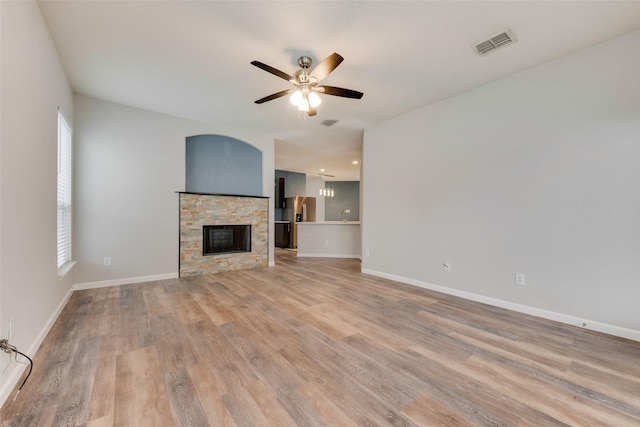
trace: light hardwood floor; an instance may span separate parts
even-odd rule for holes
[[[600,334],[361,274],[358,260],[295,258],[294,252],[277,250],[277,267],[75,292],[35,357],[35,370],[16,401],[8,400],[1,413],[2,426],[350,426],[354,425],[461,426],[640,426],[640,343]]]

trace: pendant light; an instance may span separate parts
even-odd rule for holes
[[[328,186],[319,189],[319,195],[325,197],[334,197],[334,189]]]

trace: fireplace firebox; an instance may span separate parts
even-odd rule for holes
[[[251,225],[203,225],[203,255],[212,255],[243,252],[251,252]]]

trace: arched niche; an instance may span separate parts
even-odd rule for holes
[[[220,135],[197,135],[186,138],[186,192],[237,195],[262,196],[262,152],[250,144],[232,137]]]

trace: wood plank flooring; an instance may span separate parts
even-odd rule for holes
[[[423,426],[640,426],[640,344],[361,274],[357,260],[296,258],[293,251],[277,250],[276,267],[75,292],[34,358],[35,370],[16,401],[8,400],[0,414],[4,426]]]

